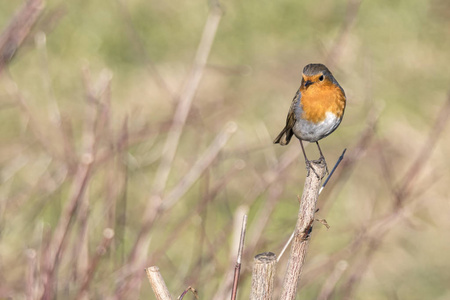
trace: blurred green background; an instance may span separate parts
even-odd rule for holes
[[[181,136],[165,192],[169,191],[179,183],[228,122],[236,122],[237,129],[218,156],[177,204],[154,223],[149,233],[148,262],[140,268],[158,265],[172,294],[176,297],[189,285],[198,290],[200,299],[216,299],[226,273],[234,268],[232,234],[237,208],[248,209],[249,221],[248,243],[255,239],[254,248],[246,249],[238,298],[248,299],[251,281],[251,265],[254,255],[268,250],[278,254],[295,226],[298,208],[297,195],[302,193],[305,171],[297,142],[283,148],[271,141],[283,127],[290,103],[300,83],[302,67],[311,62],[326,63],[346,92],[348,101],[344,119],[338,130],[320,143],[330,167],[347,147],[347,159],[319,199],[317,217],[326,219],[331,229],[316,223],[308,255],[303,287],[296,299],[316,299],[340,260],[348,266],[338,278],[332,299],[449,299],[450,266],[449,167],[450,137],[446,123],[436,144],[432,143],[434,124],[445,104],[450,84],[450,2],[446,0],[374,1],[221,1],[224,10],[205,70]],[[35,296],[43,291],[39,282],[41,256],[69,198],[77,163],[83,150],[83,132],[86,116],[86,88],[83,80],[88,68],[92,82],[112,75],[107,130],[99,132],[98,153],[111,153],[106,162],[94,166],[84,198],[89,198],[87,247],[90,258],[94,255],[106,226],[116,230],[115,241],[100,261],[89,288],[90,299],[101,299],[114,294],[126,279],[120,276],[139,231],[180,92],[188,77],[209,11],[209,2],[196,0],[186,1],[66,1],[48,0],[39,21],[0,78],[0,298],[22,299],[27,292],[27,275],[30,267],[29,250],[36,251]],[[80,283],[73,273],[80,220],[75,218],[67,248],[61,258],[56,293],[59,298],[75,298]],[[423,147],[427,150],[423,168],[416,169],[401,209],[394,205],[404,179]],[[0,5],[0,28],[5,29],[23,1],[3,1]],[[140,285],[131,287],[126,299],[154,299],[151,289],[143,271]],[[129,143],[124,149],[117,149],[126,119]],[[278,267],[276,286],[280,288],[287,259],[286,253]],[[283,158],[293,158],[281,172],[275,172]],[[306,148],[310,157],[319,157],[313,144]],[[256,227],[263,213],[268,213],[264,226]],[[376,233],[380,222],[386,225],[380,238]],[[370,142],[360,146],[365,133],[370,134]],[[118,215],[126,217],[124,223],[118,221]],[[368,130],[376,119],[375,131]],[[352,250],[354,241],[362,243]]]

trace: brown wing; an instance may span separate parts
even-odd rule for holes
[[[274,144],[278,143],[283,146],[288,144],[293,136],[293,132],[292,128],[294,127],[296,121],[294,111],[295,106],[299,101],[300,90],[299,88],[293,99],[287,117],[286,121],[286,125],[279,135],[275,138],[273,142]]]

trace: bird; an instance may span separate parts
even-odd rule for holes
[[[318,141],[334,132],[341,123],[344,113],[346,105],[346,96],[344,90],[340,85],[326,66],[319,63],[313,63],[305,66],[303,70],[301,84],[292,101],[286,120],[286,125],[277,137],[273,140],[273,144],[288,145],[293,135],[299,139],[307,167],[309,167],[310,162],[307,157],[302,141],[315,142],[320,152],[320,157],[325,163],[327,174],[328,170],[325,158],[319,145]]]

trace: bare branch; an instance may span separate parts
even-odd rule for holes
[[[194,62],[186,84],[182,89],[180,99],[175,112],[172,125],[162,151],[163,155],[155,179],[153,190],[153,194],[161,194],[165,187],[178,146],[179,140],[191,107],[192,102],[199,85],[202,78],[204,69],[212,46],[217,29],[222,16],[222,11],[218,8],[212,7],[208,16]]]
[[[322,159],[319,161],[311,161],[312,172],[308,172],[308,176],[306,178],[302,197],[300,202],[300,206],[296,228],[290,256],[284,280],[281,300],[291,300],[295,299],[298,284],[309,244],[310,236],[314,220],[314,216],[316,209],[316,204],[320,187],[321,181],[325,173],[325,165]]]
[[[153,266],[146,269],[145,270],[149,281],[151,285],[157,299],[160,300],[172,300],[172,298],[162,277],[159,271],[159,267]]]
[[[201,174],[205,171],[207,167],[211,165],[211,164],[228,141],[232,134],[236,132],[238,126],[233,122],[229,122],[225,127],[223,131],[218,135],[198,161],[194,165],[173,190],[167,194],[162,205],[162,209],[166,210],[173,206],[199,178]]]

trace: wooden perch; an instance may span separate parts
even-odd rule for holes
[[[271,300],[273,293],[274,279],[276,271],[276,264],[277,262],[275,253],[269,252],[265,252],[255,256],[252,274],[252,287],[251,291],[250,300]]]
[[[295,299],[298,284],[308,248],[315,213],[319,190],[321,186],[321,181],[325,174],[325,164],[323,160],[309,162],[312,170],[308,170],[303,192],[300,203],[300,207],[298,215],[298,219],[295,230],[294,239],[291,247],[291,251],[283,284],[281,300],[291,300]]]
[[[172,298],[164,281],[159,271],[159,267],[153,266],[146,269],[145,270],[147,274],[150,283],[157,299],[160,300],[172,300]]]

